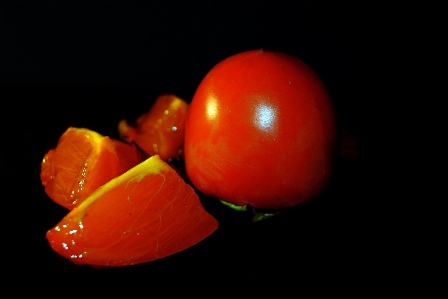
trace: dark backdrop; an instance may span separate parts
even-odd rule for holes
[[[340,279],[346,281],[341,286],[349,290],[352,283],[364,285],[367,290],[396,285],[405,274],[418,278],[421,273],[412,271],[426,262],[426,256],[408,250],[419,245],[420,223],[407,212],[410,204],[402,188],[411,182],[402,183],[396,178],[407,166],[402,150],[394,147],[407,134],[408,124],[400,119],[407,114],[422,90],[422,83],[432,80],[434,73],[426,68],[436,64],[435,56],[442,43],[442,10],[439,2],[376,1],[339,2],[277,1],[202,2],[86,1],[1,1],[1,111],[1,250],[1,271],[11,278],[27,282],[43,276],[45,281],[69,281],[83,278],[86,282],[104,278],[114,281],[142,278],[149,280],[148,287],[157,288],[169,280],[174,287],[187,282],[194,289],[206,284],[226,288],[238,286],[255,287],[304,287],[309,281],[321,282],[325,279]],[[218,231],[201,243],[183,252],[158,261],[132,267],[102,270],[76,266],[60,257],[49,248],[44,234],[67,213],[45,195],[39,179],[41,159],[69,126],[84,127],[117,138],[117,123],[122,118],[133,119],[149,109],[158,94],[174,93],[190,102],[198,83],[212,67],[224,58],[242,51],[260,48],[286,52],[304,60],[318,72],[328,87],[337,109],[340,122],[360,143],[360,158],[355,162],[344,164],[329,191],[319,200],[274,218],[254,224],[205,197],[201,198],[220,223]]]

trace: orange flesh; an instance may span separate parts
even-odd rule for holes
[[[77,207],[70,212],[57,226],[47,232],[47,237],[53,249],[65,258],[71,259],[74,263],[101,266],[117,266],[130,265],[150,261],[176,253],[193,245],[205,238],[218,228],[218,221],[205,211],[193,189],[180,178],[176,172],[156,155],[150,158],[99,188]]]
[[[78,128],[69,128],[61,137],[56,148],[49,151],[44,157],[41,164],[41,180],[47,194],[52,199],[59,204],[71,210],[99,187],[115,177],[122,174],[145,159],[143,156],[134,146],[101,135],[91,130]]]
[[[188,104],[181,99],[173,95],[163,95],[158,97],[155,103],[148,112],[140,116],[136,121],[136,127],[130,125],[124,120],[120,121],[118,128],[120,136],[128,142],[134,142],[144,151],[151,156],[156,154],[160,156],[162,160],[167,161],[171,159],[179,159],[183,158],[184,132],[186,116],[188,108]]]

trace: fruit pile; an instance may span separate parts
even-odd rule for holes
[[[190,104],[173,95],[160,96],[152,108],[137,119],[134,127],[123,119],[118,126],[119,135],[124,141],[114,140],[87,129],[69,128],[61,137],[57,146],[45,155],[41,165],[41,180],[49,197],[59,204],[71,210],[64,219],[47,233],[47,238],[54,251],[76,263],[100,266],[121,266],[147,262],[176,253],[199,242],[218,229],[218,221],[205,210],[193,188],[184,181],[169,162],[176,160],[184,160],[187,175],[194,187],[202,193],[219,199],[228,206],[243,210],[248,206],[258,209],[275,211],[294,207],[319,196],[331,180],[340,150],[340,136],[333,106],[323,83],[314,71],[298,58],[282,53],[258,50],[245,52],[229,57],[218,64],[207,74],[199,86]]]
[[[56,252],[78,264],[87,264],[97,266],[121,266],[147,262],[173,254],[194,245],[215,231],[219,225],[216,219],[206,212],[193,188],[180,177],[174,168],[164,161],[181,158],[183,154],[183,129],[188,103],[172,95],[165,95],[158,98],[152,109],[137,120],[135,129],[122,120],[119,126],[120,135],[132,144],[109,138],[98,133],[84,128],[68,128],[61,137],[55,149],[51,149],[44,157],[41,163],[41,180],[47,195],[57,203],[71,210],[56,226],[47,232],[47,238],[51,246]],[[155,146],[148,150],[148,144],[160,145]]]

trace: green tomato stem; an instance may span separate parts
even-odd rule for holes
[[[249,209],[247,209],[247,205],[241,206],[230,203],[220,199],[220,202],[226,206],[231,208],[237,211],[244,212],[245,212]]]
[[[277,215],[281,213],[279,211],[275,212],[262,212],[258,211],[251,207],[247,205],[245,205],[241,206],[230,203],[223,200],[219,199],[220,202],[226,206],[230,208],[239,212],[248,212],[252,214],[251,220],[254,223]]]
[[[270,218],[279,214],[280,214],[280,212],[266,213],[253,211],[252,222],[254,223],[258,221],[264,220],[265,219]]]

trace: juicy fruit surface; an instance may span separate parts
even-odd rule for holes
[[[205,77],[199,86],[190,105],[186,126],[185,141],[185,161],[187,174],[196,188],[202,192],[240,206],[248,204],[256,208],[275,209],[292,207],[317,196],[327,185],[333,172],[338,152],[338,131],[335,113],[325,86],[312,69],[299,59],[283,53],[264,51],[248,51],[230,57],[217,64]]]
[[[40,175],[42,183],[45,187],[45,191],[49,197],[59,204],[71,210],[80,203],[95,190],[99,187],[117,176],[122,174],[144,160],[143,155],[138,151],[136,147],[110,138],[90,130],[82,128],[75,128],[71,127],[66,130],[61,137],[55,149],[51,149],[44,157],[41,164],[41,173]]]
[[[183,149],[184,145],[185,122],[188,108],[188,104],[183,100],[173,95],[163,95],[158,97],[155,103],[148,112],[140,116],[136,121],[136,126],[131,126],[125,119],[120,122],[118,127],[120,136],[128,142],[134,142],[144,151],[151,156],[156,154],[160,156],[162,160],[167,161],[171,159],[181,159],[184,155]]]
[[[179,177],[175,171],[157,156],[153,156],[130,170],[99,188],[77,207],[70,212],[57,226],[47,232],[47,237],[53,249],[64,257],[78,264],[87,264],[99,266],[117,266],[130,265],[150,261],[170,255],[192,246],[206,237],[218,228],[218,222],[204,210],[194,190]]]

